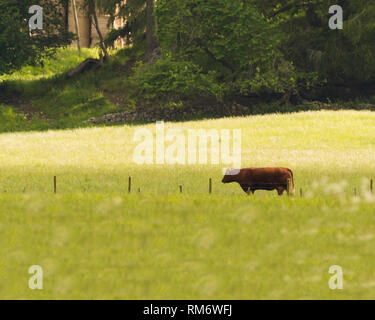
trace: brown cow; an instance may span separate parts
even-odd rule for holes
[[[291,170],[287,168],[281,168],[277,167],[275,168],[250,168],[238,170],[236,169],[228,169],[221,183],[230,183],[235,182],[239,183],[242,188],[249,196],[250,192],[254,194],[256,190],[277,190],[279,197],[284,193],[287,189],[288,178],[291,184],[290,191],[291,194],[294,194],[294,183],[293,174]]]

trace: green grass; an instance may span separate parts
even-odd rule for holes
[[[98,58],[98,49],[89,49],[83,48],[80,53],[76,49],[69,47],[63,49],[59,49],[54,57],[46,58],[41,65],[27,66],[24,67],[20,70],[9,75],[0,76],[0,81],[17,81],[21,82],[52,78],[59,74],[62,74],[78,65],[83,60],[90,57],[94,58]]]
[[[110,113],[123,111],[134,107],[133,102],[127,99],[125,106],[114,105],[111,101],[111,95],[124,96],[128,94],[130,86],[124,73],[121,68],[135,53],[130,49],[119,52],[113,50],[110,60],[101,68],[93,72],[89,71],[71,78],[67,78],[67,72],[89,57],[98,58],[98,49],[82,49],[81,53],[72,48],[58,50],[56,57],[45,59],[43,66],[28,66],[13,74],[0,76],[0,132],[8,132],[85,127],[90,127],[85,121],[94,116],[98,117]],[[35,113],[32,119],[24,119],[25,105],[27,110],[31,110]],[[10,108],[18,116],[16,122],[6,114]]]
[[[297,196],[278,198],[276,192],[259,192],[248,198],[237,185],[222,185],[221,166],[177,166],[159,165],[139,166],[132,163],[134,131],[140,128],[154,129],[154,125],[113,127],[24,133],[6,133],[0,135],[0,228],[2,235],[0,270],[0,294],[1,298],[51,299],[66,298],[171,299],[372,299],[375,294],[373,275],[375,256],[374,251],[375,197],[369,193],[369,178],[375,178],[375,113],[352,111],[323,111],[175,123],[167,123],[165,128],[242,129],[242,166],[285,166],[293,168],[297,190]],[[328,288],[328,268],[333,265],[341,265],[344,273],[344,291],[333,291]],[[36,263],[44,269],[44,291],[28,289],[28,268]],[[133,194],[127,194],[127,182],[130,174],[133,182]],[[53,175],[57,175],[58,195],[53,194]],[[208,195],[208,180],[213,177],[213,195]],[[184,185],[184,194],[179,194],[178,185]],[[298,189],[303,188],[304,198],[298,196]],[[354,197],[354,187],[359,195]]]

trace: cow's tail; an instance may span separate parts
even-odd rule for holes
[[[292,180],[291,178],[291,187],[290,194],[293,195],[295,194],[295,189],[294,178],[293,173],[291,169],[288,169],[289,173],[290,172]]]

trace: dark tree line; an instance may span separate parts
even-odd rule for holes
[[[152,62],[151,66],[138,70],[137,75],[138,83],[146,96],[165,94],[181,97],[193,94],[212,96],[220,99],[239,95],[244,96],[280,95],[285,97],[318,96],[324,88],[335,88],[339,86],[358,87],[375,84],[375,2],[371,0],[345,0],[339,1],[344,11],[344,30],[331,30],[328,26],[330,5],[338,4],[336,0],[128,0],[84,0],[95,26],[96,9],[110,15],[109,24],[119,17],[126,21],[123,28],[110,32],[109,36],[100,42],[104,55],[108,55],[106,47],[111,45],[118,37],[125,37],[129,46],[141,48],[144,52],[144,62]],[[0,73],[9,72],[24,64],[35,63],[61,45],[68,44],[70,35],[65,30],[57,27],[63,18],[58,8],[66,4],[66,0],[22,0],[3,0],[0,5]],[[52,2],[57,2],[46,21],[48,27],[42,32],[33,32],[31,36],[27,26],[27,7],[37,2],[50,9]]]
[[[128,37],[129,43],[140,44],[146,31],[147,41],[147,55],[155,48],[157,41],[161,45],[164,61],[159,62],[159,73],[164,68],[168,60],[173,72],[181,72],[182,68],[189,68],[192,73],[201,73],[193,79],[202,79],[202,86],[208,88],[208,95],[213,90],[220,95],[256,95],[276,93],[287,96],[318,95],[322,88],[332,87],[334,91],[338,86],[357,87],[375,84],[375,2],[370,0],[344,0],[339,3],[344,11],[344,30],[331,30],[328,26],[330,6],[338,4],[336,0],[161,0],[155,1],[129,0],[125,3],[120,0],[103,0],[102,4],[113,18],[117,15],[125,18],[127,22],[124,29],[112,32],[114,38],[119,35]],[[156,7],[156,21],[150,20],[153,3]],[[116,4],[121,7],[117,14],[113,9]],[[165,86],[168,80],[159,82],[157,86]],[[158,73],[157,65],[154,72]]]

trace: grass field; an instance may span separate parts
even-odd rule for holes
[[[324,111],[174,123],[167,123],[165,128],[242,129],[242,166],[285,166],[293,168],[297,192],[295,196],[278,198],[276,192],[259,192],[248,198],[237,185],[221,185],[222,169],[219,165],[195,166],[137,165],[132,162],[134,132],[140,126],[125,126],[25,133],[5,133],[0,135],[0,230],[2,234],[0,250],[0,297],[13,299],[102,298],[137,299],[341,299],[358,298],[369,299],[375,297],[375,197],[369,193],[369,179],[375,177],[375,113],[352,111]],[[28,289],[28,268],[34,264],[42,266],[44,273],[44,290]],[[333,265],[341,265],[344,273],[344,290],[330,291],[328,268]],[[53,176],[57,176],[58,195],[53,195]],[[134,192],[127,194],[129,175],[132,179]],[[213,177],[213,194],[208,195],[208,180]],[[299,197],[299,188],[303,188],[304,198]],[[142,126],[154,130],[154,124]],[[179,185],[183,185],[183,194],[179,194]]]

